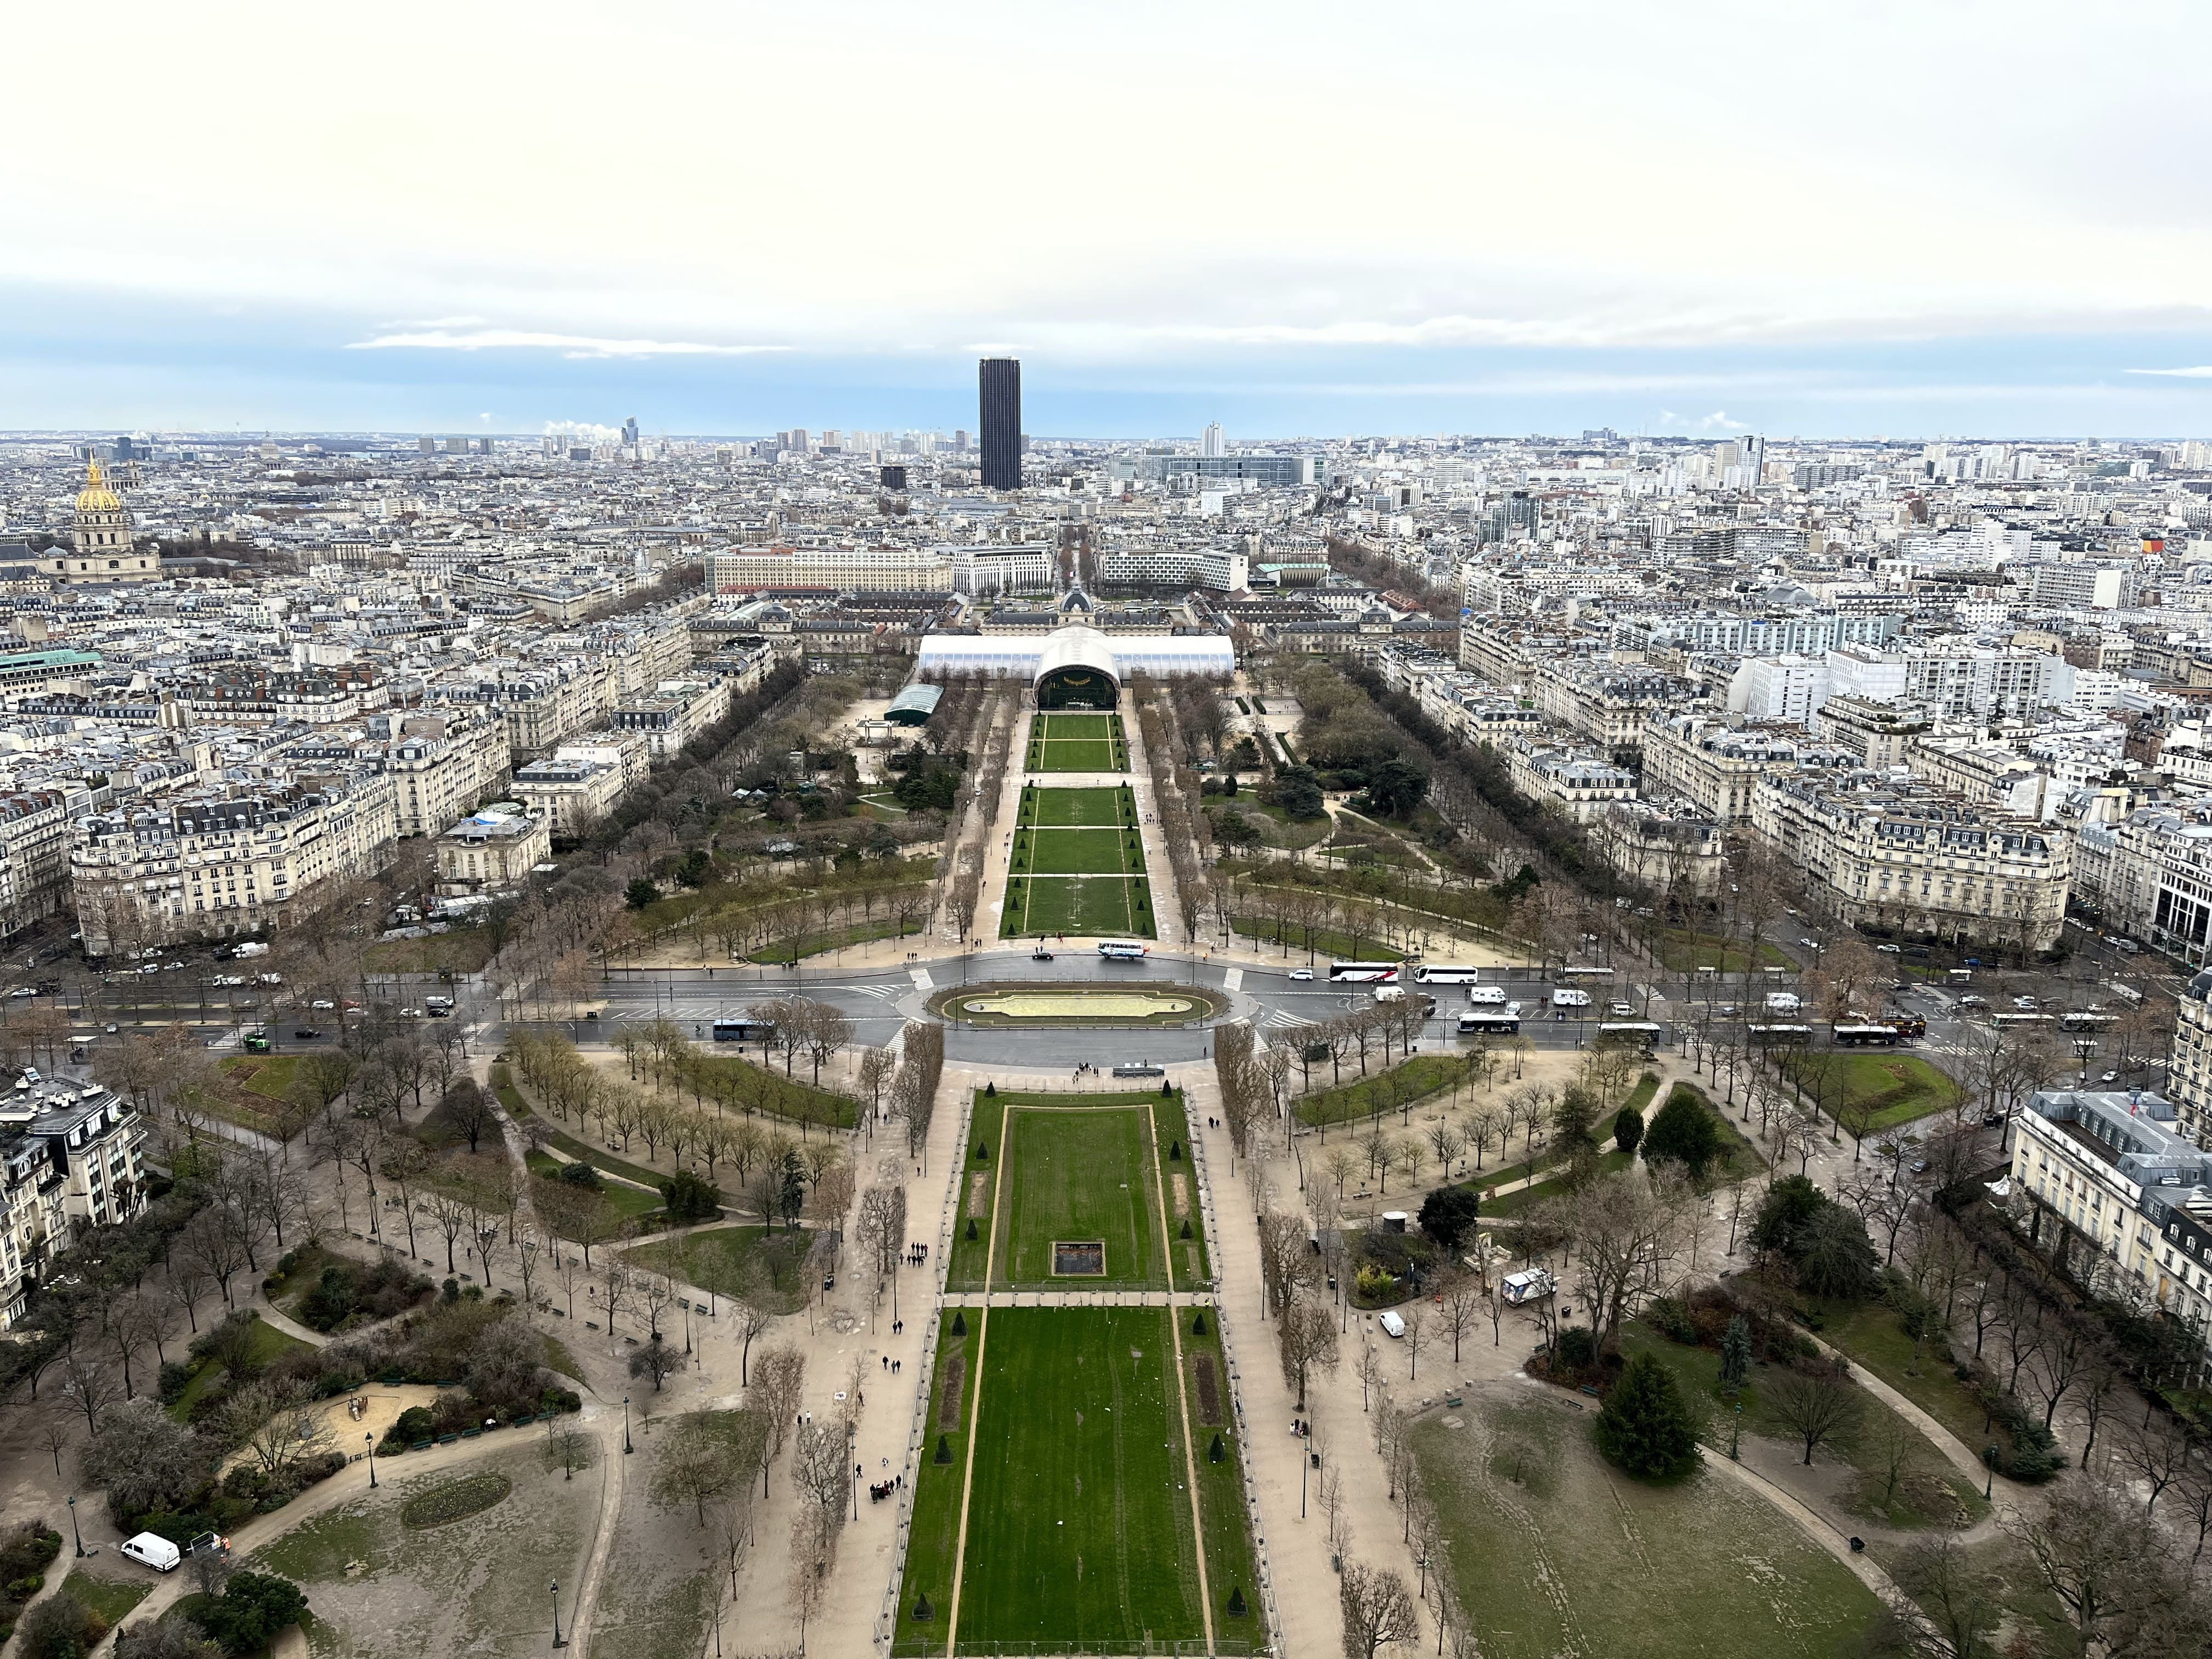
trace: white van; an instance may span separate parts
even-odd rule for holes
[[[1468,1000],[1470,1006],[1503,1007],[1508,1001],[1507,991],[1503,985],[1473,985],[1468,988]]]
[[[150,1567],[158,1572],[166,1573],[174,1570],[180,1563],[183,1556],[177,1545],[167,1539],[153,1533],[141,1533],[124,1542],[119,1547],[120,1553]]]
[[[1578,1008],[1589,1006],[1591,1001],[1590,994],[1586,991],[1565,988],[1556,988],[1551,993],[1551,1003],[1556,1008]]]
[[[1519,1306],[1552,1296],[1556,1291],[1556,1283],[1550,1272],[1543,1268],[1533,1268],[1504,1276],[1500,1283],[1504,1298],[1510,1305]]]
[[[1403,1339],[1406,1328],[1403,1320],[1396,1312],[1386,1310],[1378,1315],[1377,1322],[1388,1335],[1395,1339]]]

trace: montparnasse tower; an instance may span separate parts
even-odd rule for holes
[[[48,555],[52,574],[58,579],[81,583],[156,580],[159,563],[153,555],[134,550],[131,513],[106,482],[97,457],[89,461],[86,486],[76,496],[70,550],[64,555],[58,548]]]

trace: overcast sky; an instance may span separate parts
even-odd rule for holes
[[[10,162],[0,171],[0,424],[535,430],[549,420],[639,421],[648,432],[973,425],[975,355],[1020,355],[1032,433],[1134,436],[1186,434],[1218,417],[1236,434],[1566,431],[2212,436],[2212,111],[2201,87],[2212,11],[2184,4],[1392,4],[843,5],[392,3],[362,9],[112,0],[95,23],[54,6],[10,15]]]

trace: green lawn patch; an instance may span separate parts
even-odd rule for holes
[[[917,919],[887,918],[875,921],[860,923],[780,942],[754,952],[746,959],[756,963],[787,965],[798,960],[883,939],[902,938],[923,932],[922,923]]]
[[[1025,826],[1065,827],[1088,826],[1117,827],[1137,823],[1133,793],[1127,785],[1116,787],[1060,788],[1025,788],[1017,817],[1017,829]]]
[[[1374,1075],[1303,1096],[1293,1105],[1300,1122],[1318,1126],[1358,1120],[1399,1109],[1455,1085],[1468,1075],[1468,1062],[1458,1055],[1417,1054]]]
[[[1232,918],[1232,930],[1237,934],[1281,947],[1285,957],[1303,952],[1314,965],[1325,959],[1379,961],[1403,961],[1405,953],[1376,939],[1323,927],[1304,928],[1291,921],[1279,924],[1273,918],[1239,915]]]
[[[714,1227],[637,1247],[625,1253],[630,1261],[725,1297],[754,1299],[779,1314],[796,1313],[805,1305],[806,1290],[800,1271],[813,1237],[809,1231],[744,1225]]]
[[[483,971],[492,954],[491,937],[482,929],[470,928],[428,937],[381,941],[368,946],[363,955],[368,972],[429,974],[447,972],[471,975]]]
[[[1517,1217],[1550,1198],[1564,1195],[1571,1189],[1571,1178],[1565,1172],[1497,1196],[1486,1194],[1480,1206],[1484,1218],[1507,1218]],[[1601,1154],[1596,1166],[1600,1173],[1613,1173],[1626,1169],[1632,1161],[1629,1155],[1616,1150]],[[1503,1178],[1507,1180],[1516,1178],[1509,1167]]]
[[[1446,1565],[1485,1659],[1552,1659],[1559,1654],[1638,1654],[1641,1659],[1839,1659],[1854,1653],[1880,1611],[1877,1599],[1850,1572],[1762,1500],[1711,1470],[1698,1469],[1679,1482],[1657,1486],[1624,1478],[1601,1462],[1590,1440],[1590,1413],[1565,1409],[1556,1400],[1488,1384],[1453,1414],[1468,1425],[1456,1430],[1431,1416],[1415,1425],[1412,1443],[1443,1522]]]
[[[1831,1115],[1856,1129],[1861,1109],[1867,1112],[1863,1133],[1873,1135],[1954,1105],[1961,1093],[1956,1082],[1920,1056],[1892,1052],[1824,1053],[1814,1058],[1792,1054],[1784,1061],[1784,1069],[1808,1097],[1815,1097]]]
[[[1950,1364],[1938,1356],[1935,1344],[1923,1344],[1916,1360],[1913,1341],[1903,1333],[1893,1313],[1885,1304],[1871,1302],[1826,1309],[1817,1336],[1916,1404],[1969,1448],[1978,1449],[1997,1437],[1984,1431],[1985,1413],[1966,1386],[1957,1380]]]
[[[658,1193],[649,1193],[617,1180],[605,1180],[596,1192],[602,1206],[620,1218],[634,1220],[659,1212],[663,1201]],[[542,1152],[533,1151],[526,1155],[526,1165],[532,1174],[550,1180],[558,1180],[564,1164]],[[597,1158],[592,1160],[596,1167],[605,1168]]]
[[[1011,873],[1020,875],[1099,874],[1107,875],[1143,874],[1146,865],[1136,830],[1101,828],[1037,828],[1018,831],[1008,866]]]
[[[63,1583],[61,1591],[100,1617],[112,1629],[143,1600],[153,1587],[150,1582],[118,1580],[94,1575],[80,1566],[70,1571]]]
[[[1146,879],[1097,876],[1010,878],[1001,926],[1002,938],[1053,936],[1157,938],[1149,886]]]
[[[514,1085],[510,1070],[504,1062],[494,1064],[489,1070],[489,1076],[495,1092],[501,1105],[510,1115],[519,1121],[527,1118],[532,1115],[531,1108]]]
[[[779,1117],[800,1126],[803,1138],[812,1127],[854,1127],[858,1123],[859,1103],[854,1097],[814,1085],[806,1079],[774,1070],[733,1054],[702,1053],[696,1060],[703,1092],[728,1109]]]
[[[265,1366],[288,1352],[302,1350],[313,1346],[264,1322],[256,1314],[252,1320],[252,1342],[247,1351],[256,1369]],[[199,1398],[218,1384],[223,1375],[223,1366],[211,1359],[197,1362],[190,1379],[176,1401],[168,1408],[170,1414],[179,1421],[189,1421],[190,1408]]]
[[[1775,945],[1761,940],[1754,963],[1747,942],[1692,935],[1682,930],[1665,930],[1656,941],[1656,951],[1667,970],[1686,974],[1698,968],[1713,967],[1723,975],[1744,974],[1755,966],[1794,969],[1797,964]]]
[[[965,1644],[1056,1644],[1079,1652],[1132,1653],[1150,1643],[1198,1641],[1204,1635],[1194,1534],[1166,1309],[1053,1309],[994,1310],[981,1368],[975,1454],[958,1637]]]

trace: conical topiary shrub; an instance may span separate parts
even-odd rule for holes
[[[1209,1462],[1218,1463],[1224,1461],[1226,1454],[1224,1443],[1220,1434],[1217,1431],[1208,1451]]]
[[[941,1434],[933,1460],[937,1464],[949,1464],[953,1461],[949,1444],[949,1439],[946,1435]]]
[[[1170,1157],[1170,1161],[1181,1161],[1182,1154],[1179,1139],[1171,1140]]]
[[[978,1231],[976,1222],[971,1217],[968,1221],[965,1236],[967,1240],[972,1242],[978,1238]]]
[[[919,1595],[912,1613],[913,1620],[916,1622],[927,1622],[933,1617],[933,1609],[926,1592]]]
[[[1182,1240],[1188,1240],[1194,1237],[1193,1229],[1189,1219],[1187,1216],[1182,1221],[1180,1236]]]
[[[1226,1607],[1229,1616],[1240,1618],[1247,1615],[1249,1610],[1240,1587],[1234,1588]]]
[[[1202,1310],[1194,1314],[1191,1334],[1194,1335],[1203,1335],[1207,1332]]]
[[[985,1093],[988,1097],[996,1097],[995,1081],[988,1081]]]
[[[976,1160],[980,1162],[988,1161],[989,1154],[987,1143],[978,1142],[975,1153]]]
[[[957,1336],[963,1336],[968,1334],[964,1318],[964,1312],[956,1310],[956,1316],[951,1329],[951,1334]]]

